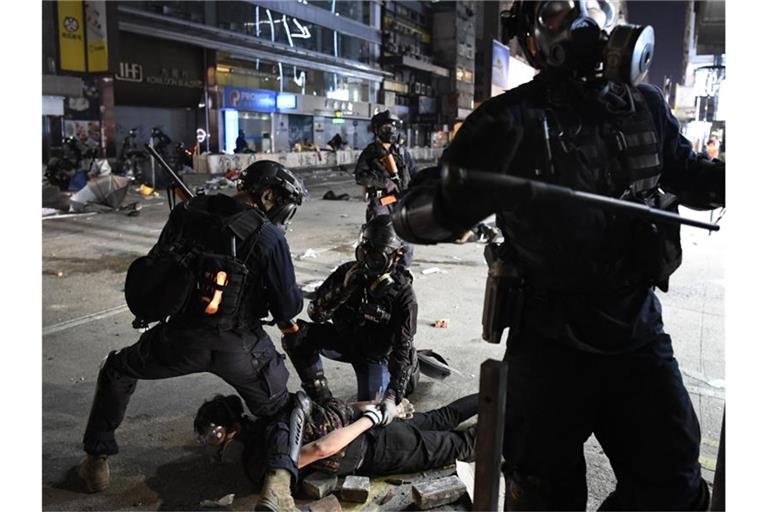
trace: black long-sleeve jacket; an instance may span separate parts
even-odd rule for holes
[[[556,339],[588,351],[615,353],[627,351],[653,339],[662,331],[661,307],[650,285],[642,283],[621,282],[620,265],[650,247],[631,231],[639,225],[630,219],[575,205],[555,204],[515,204],[511,201],[505,212],[497,212],[498,224],[503,231],[509,259],[517,264],[534,289],[524,301],[523,326],[540,336]],[[610,139],[591,136],[604,125],[607,116],[585,98],[578,98],[575,85],[548,81],[548,77],[540,74],[532,81],[485,102],[468,117],[442,156],[443,164],[479,171],[503,173],[548,181],[546,176],[538,176],[533,172],[545,153],[538,132],[525,122],[532,111],[548,111],[550,120],[569,121],[570,146],[561,148],[553,138],[552,152],[555,156],[567,149],[571,159],[581,158],[592,163],[585,147]],[[642,84],[636,88],[647,108],[655,135],[647,144],[654,144],[660,168],[659,188],[677,196],[681,204],[698,209],[709,209],[725,205],[725,164],[694,153],[691,144],[681,133],[679,124],[657,87]],[[604,162],[598,161],[577,173],[563,171],[574,167],[560,165],[551,181],[578,189],[618,197],[622,190],[611,187],[611,171]],[[455,229],[466,228],[494,212],[483,199],[471,201],[464,197],[461,204],[446,202],[441,206]],[[590,275],[586,286],[570,284],[585,281],[583,275]],[[603,243],[604,251],[593,249]],[[585,271],[578,271],[581,260]]]
[[[381,162],[381,158],[385,156],[389,150],[393,155],[398,169],[399,191],[405,190],[416,171],[414,160],[406,148],[394,144],[386,151],[379,142],[372,142],[361,153],[356,164],[355,173],[356,182],[368,189],[383,190],[390,192],[394,191],[398,186],[392,180],[387,170]]]
[[[414,338],[417,327],[418,305],[412,285],[412,278],[406,269],[399,267],[391,274],[396,283],[380,298],[374,298],[355,276],[355,262],[347,262],[337,268],[317,290],[316,297],[309,305],[308,313],[313,322],[324,322],[330,320],[341,335],[353,337],[359,345],[359,352],[372,360],[388,359],[390,375],[388,390],[395,394],[397,403],[402,399],[412,372],[415,353]],[[364,314],[366,303],[369,308],[378,306],[390,317],[381,321],[373,321]]]

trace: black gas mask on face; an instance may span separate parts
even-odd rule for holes
[[[644,78],[652,60],[654,45],[654,32],[652,26],[639,26],[619,23],[618,3],[614,1],[575,1],[517,2],[510,11],[502,12],[502,24],[507,37],[516,36],[530,64],[537,69],[574,74],[579,77],[589,79],[601,77],[634,85]]]
[[[394,280],[390,274],[397,261],[403,255],[402,243],[395,233],[390,217],[386,214],[376,217],[364,226],[360,242],[356,248],[355,255],[357,263],[368,283],[368,291],[374,296],[381,296],[394,284]]]
[[[398,138],[397,130],[394,124],[385,124],[378,129],[377,137],[381,142],[386,143],[393,143],[397,142]]]

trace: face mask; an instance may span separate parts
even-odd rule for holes
[[[387,272],[390,265],[390,257],[383,251],[377,250],[368,243],[363,242],[358,245],[355,252],[356,261],[360,264],[365,274],[369,279],[378,277]]]
[[[532,32],[539,50],[544,58],[545,66],[551,69],[572,70],[589,77],[599,71],[601,66],[605,78],[624,82],[634,85],[644,77],[648,70],[653,55],[654,39],[653,28],[649,26],[617,25],[618,15],[610,1],[551,1],[541,3],[537,9]]]
[[[379,128],[378,133],[378,137],[381,142],[386,143],[395,143],[397,140],[397,133],[393,125],[389,124],[386,124]]]

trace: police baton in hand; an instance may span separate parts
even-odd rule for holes
[[[168,190],[169,205],[172,209],[176,201],[172,199],[174,194],[183,201],[192,198],[194,194],[183,181],[181,178],[160,155],[155,148],[148,144],[145,144],[145,148],[150,154],[161,166],[168,174],[173,183]]]
[[[678,214],[643,204],[576,190],[566,187],[509,175],[470,170],[462,168],[445,166],[441,173],[443,189],[448,196],[472,196],[476,194],[487,203],[495,206],[496,211],[504,211],[511,204],[544,200],[567,202],[596,207],[604,210],[660,222],[685,225],[712,231],[719,231],[720,225],[683,217]]]

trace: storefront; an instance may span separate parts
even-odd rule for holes
[[[139,144],[149,139],[153,127],[160,127],[173,141],[191,145],[196,142],[196,130],[205,126],[204,82],[203,50],[199,47],[145,36],[123,31],[120,35],[120,55],[118,72],[114,76],[115,119],[118,146],[131,128],[138,128]]]
[[[363,149],[370,141],[369,123],[371,114],[371,104],[364,102],[357,102],[291,93],[279,93],[271,90],[227,86],[220,88],[221,122],[223,127],[220,145],[227,154],[234,150],[239,131],[243,131],[250,150],[258,152],[283,152],[307,148],[313,145],[322,147],[337,133],[353,149]]]

